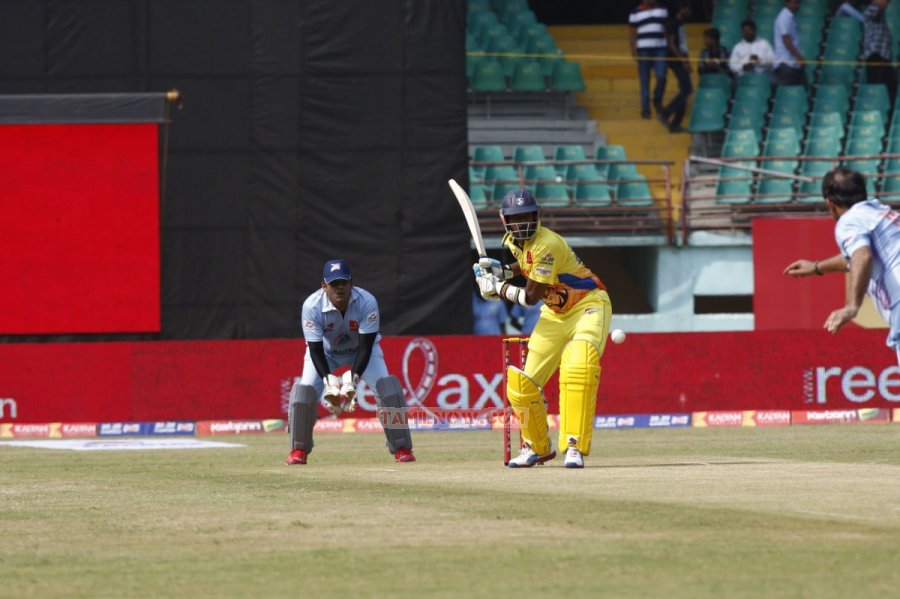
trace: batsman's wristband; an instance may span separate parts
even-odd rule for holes
[[[819,261],[815,261],[814,264],[814,271],[816,275],[821,276],[824,274],[819,268]]]
[[[497,294],[513,303],[516,303],[524,307],[528,307],[525,291],[523,288],[506,283],[497,282]]]

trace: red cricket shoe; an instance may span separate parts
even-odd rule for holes
[[[285,461],[285,465],[307,464],[307,455],[305,451],[298,449],[293,450]]]
[[[413,462],[417,460],[410,449],[403,448],[399,448],[395,453],[395,461],[400,462]]]

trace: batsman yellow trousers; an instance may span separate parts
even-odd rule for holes
[[[578,448],[585,456],[590,454],[597,394],[600,374],[600,359],[604,352],[612,314],[611,302],[605,290],[593,290],[565,314],[558,314],[542,306],[540,317],[530,337],[524,371],[541,389],[556,370],[560,369],[560,417],[559,448],[565,448],[570,438],[574,437]],[[523,425],[522,436],[539,455],[549,452],[549,436],[546,426],[539,426],[540,414],[536,414],[532,403],[528,426]],[[511,400],[516,390],[507,389]],[[546,409],[543,407],[543,422],[546,422]]]

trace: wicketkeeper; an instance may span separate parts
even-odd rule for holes
[[[500,216],[506,230],[503,240],[517,262],[502,266],[499,261],[484,258],[473,266],[482,297],[497,300],[503,298],[525,307],[543,301],[540,316],[530,337],[524,370],[509,365],[507,372],[507,394],[510,404],[522,426],[523,443],[520,454],[509,462],[509,467],[528,467],[548,461],[556,456],[549,437],[543,387],[552,374],[559,368],[560,410],[559,446],[566,446],[565,467],[583,468],[583,457],[590,454],[597,393],[601,369],[600,359],[604,351],[612,313],[611,304],[604,284],[581,261],[562,237],[540,224],[538,205],[530,192],[520,189],[511,191],[503,198]],[[527,280],[524,287],[513,286],[508,280],[520,274]]]
[[[302,328],[307,347],[301,379],[291,390],[289,413],[291,452],[285,462],[289,465],[305,464],[313,447],[313,428],[318,416],[319,397],[323,397],[327,408],[333,414],[356,410],[356,387],[361,377],[374,390],[379,414],[384,425],[388,449],[397,462],[413,462],[412,441],[406,418],[406,407],[402,388],[397,378],[388,374],[379,340],[380,315],[377,301],[371,293],[353,285],[350,270],[345,260],[335,259],[324,264],[322,287],[307,298],[302,306]],[[339,377],[331,373],[345,366],[351,367]]]

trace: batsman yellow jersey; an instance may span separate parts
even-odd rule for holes
[[[525,241],[523,247],[519,248],[509,232],[504,236],[503,242],[510,250],[517,261],[524,276],[536,282],[549,285],[542,300],[552,312],[563,314],[567,312],[593,289],[606,290],[605,284],[587,268],[570,247],[563,237],[539,224],[535,236]]]

